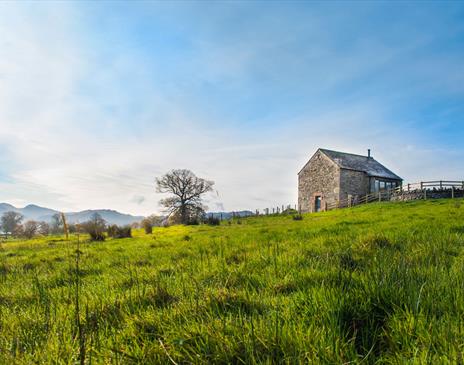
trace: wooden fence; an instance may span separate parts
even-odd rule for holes
[[[464,194],[464,181],[456,181],[439,180],[435,181],[427,181],[405,184],[396,188],[383,190],[361,196],[347,196],[349,197],[327,205],[326,208],[328,210],[340,208],[344,208],[377,201],[405,200],[420,199],[427,199],[427,196],[432,197],[437,196],[437,193],[444,192],[449,193],[449,197],[453,198]]]

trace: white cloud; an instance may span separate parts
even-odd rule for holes
[[[1,3],[0,11],[0,143],[8,161],[0,170],[7,173],[8,179],[0,180],[0,200],[18,204],[34,203],[64,210],[110,208],[136,214],[149,214],[160,209],[157,203],[161,196],[154,191],[154,178],[173,168],[190,168],[200,176],[216,181],[217,192],[207,197],[211,209],[226,210],[258,209],[296,202],[296,174],[317,147],[324,147],[363,153],[370,147],[378,159],[410,181],[425,178],[457,178],[463,164],[455,156],[463,151],[438,149],[440,147],[421,148],[420,133],[412,127],[393,128],[389,108],[372,98],[360,98],[351,102],[328,101],[324,107],[287,117],[268,116],[256,125],[248,127],[238,120],[239,116],[223,113],[220,122],[206,111],[209,104],[195,105],[195,100],[183,104],[189,95],[175,95],[177,91],[190,82],[231,82],[231,88],[241,88],[240,83],[255,71],[271,77],[271,65],[259,63],[264,55],[269,64],[273,55],[280,54],[282,65],[292,69],[285,74],[294,81],[298,79],[297,65],[308,60],[293,60],[284,53],[285,46],[293,40],[289,35],[275,45],[271,37],[262,45],[255,37],[243,47],[237,43],[224,46],[203,43],[192,63],[195,67],[202,66],[199,73],[171,88],[157,83],[155,75],[164,72],[139,52],[125,53],[123,49],[88,39],[82,27],[82,13],[71,3],[42,7],[11,6]],[[351,76],[362,74],[365,64],[358,61],[368,56],[363,46],[358,55],[346,58],[345,68],[325,77],[323,71],[337,69],[335,60],[328,69],[321,62],[330,50],[318,44],[313,55],[322,69],[316,69],[312,80],[323,88],[334,88]],[[378,60],[397,56],[391,49],[378,46]]]

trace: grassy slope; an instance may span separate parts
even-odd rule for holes
[[[464,207],[458,201],[443,200],[411,203],[383,203],[305,216],[303,221],[293,221],[291,217],[250,218],[231,225],[158,228],[151,237],[137,231],[133,239],[108,240],[104,243],[85,243],[81,245],[81,318],[86,339],[86,359],[95,363],[244,363],[299,362],[340,363],[348,361],[374,363],[422,363],[463,362],[464,330]],[[75,363],[78,358],[74,305],[74,273],[75,238],[67,243],[59,237],[47,237],[31,241],[2,243],[0,252],[0,363]]]

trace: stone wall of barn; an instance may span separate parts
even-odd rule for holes
[[[315,197],[319,195],[322,197],[322,202],[321,207],[323,211],[326,205],[338,201],[340,192],[340,170],[338,166],[320,151],[317,151],[306,165],[300,172],[298,176],[298,205],[301,212],[311,212],[315,211]]]
[[[348,195],[350,195],[354,198],[363,196],[369,193],[369,177],[363,172],[352,170],[344,169],[340,169],[340,199],[343,200],[348,198]]]

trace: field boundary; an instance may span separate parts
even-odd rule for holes
[[[326,205],[326,210],[330,210],[350,207],[373,202],[388,201],[406,201],[410,200],[451,198],[464,197],[464,181],[450,180],[435,180],[433,181],[423,181],[415,183],[408,183],[392,189],[378,190],[380,191],[360,196],[354,196],[348,195],[348,198]]]

